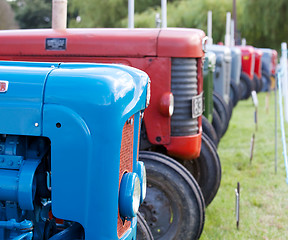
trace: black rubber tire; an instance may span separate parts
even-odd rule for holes
[[[259,85],[258,80],[258,78],[256,74],[254,72],[253,77],[253,81],[252,79],[253,83],[253,90],[256,92],[258,92]]]
[[[262,84],[263,86],[262,81],[262,77],[260,80],[258,77],[254,72],[254,80],[256,84],[256,89],[255,90],[257,93],[261,91],[262,89]]]
[[[239,97],[239,90],[236,83],[231,79],[230,86],[230,99],[232,99],[233,106],[234,108],[237,104],[240,98]]]
[[[229,99],[228,109],[229,111],[229,123],[231,118],[232,117],[233,109],[233,104],[232,99]]]
[[[253,89],[252,82],[247,74],[243,72],[241,72],[240,79],[240,86],[241,92],[240,99],[248,99],[250,96]]]
[[[206,208],[210,204],[216,195],[218,190],[220,186],[222,172],[221,174],[221,165],[217,150],[213,142],[209,139],[207,135],[202,133],[202,137],[201,148],[200,156],[196,159],[191,160],[183,160],[179,162],[192,174],[199,185],[201,189],[205,202]]]
[[[217,112],[218,113],[221,120],[222,128],[221,138],[224,135],[228,128],[230,117],[230,112],[228,104],[225,101],[220,95],[215,92],[213,92],[213,104],[214,108]]]
[[[213,126],[212,125],[205,116],[202,115],[202,129],[205,134],[210,138],[217,148],[219,141],[219,139]]]
[[[139,152],[139,160],[145,163],[147,174],[147,195],[139,210],[147,222],[153,235],[154,239],[165,240],[172,240],[179,239],[184,240],[199,239],[203,229],[205,218],[205,205],[201,190],[193,176],[179,163],[173,159],[165,155],[154,152],[144,152]]]
[[[136,239],[139,240],[154,240],[152,233],[146,221],[139,211],[137,214],[137,234]]]
[[[219,139],[220,140],[222,136],[222,132],[223,132],[221,120],[219,115],[215,109],[213,109],[212,125],[216,133],[218,140],[219,143]]]
[[[271,87],[271,83],[270,76],[266,71],[262,71],[262,80],[263,84],[262,91],[265,92],[270,92],[271,88],[270,85]]]
[[[261,91],[262,89],[262,84],[263,86],[262,81],[262,79],[259,79],[257,75],[254,73],[254,77],[253,80],[256,84],[256,89],[255,90],[257,93]]]

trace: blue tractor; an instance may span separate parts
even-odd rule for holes
[[[139,134],[143,112],[149,101],[149,80],[147,74],[134,68],[117,65],[96,64],[0,62],[0,207],[0,239],[26,240],[31,239],[45,239],[54,240],[67,239],[106,240],[110,239],[125,240],[136,240],[137,213],[139,206],[146,194],[146,174],[143,162],[138,161]]]

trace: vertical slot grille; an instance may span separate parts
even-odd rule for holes
[[[197,59],[189,58],[172,58],[171,75],[171,90],[174,96],[174,112],[171,118],[171,136],[185,136],[194,135],[198,133],[198,122],[197,118],[192,118],[192,97],[198,95],[197,66]]]
[[[134,116],[132,116],[125,124],[122,131],[122,137],[120,155],[120,160],[119,181],[119,188],[120,186],[121,178],[125,172],[132,172],[133,170],[133,152],[134,130]],[[131,222],[126,220],[123,222],[120,216],[119,212],[118,211],[118,216],[117,231],[118,237],[120,237],[130,228],[131,224]]]

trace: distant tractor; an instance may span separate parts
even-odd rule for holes
[[[236,46],[240,48],[242,55],[242,67],[240,79],[240,99],[247,99],[250,97],[251,93],[254,89],[256,84],[255,83],[254,75],[255,57],[255,51],[253,47],[251,46]]]

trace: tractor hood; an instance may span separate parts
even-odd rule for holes
[[[29,30],[10,30],[0,31],[1,56],[39,56],[43,55],[54,56],[84,56],[91,57],[96,56],[109,57],[143,57],[147,56],[170,57],[201,57],[204,55],[202,43],[205,36],[203,30],[193,29],[172,28],[162,29],[155,29],[68,29],[59,31],[51,29]]]

